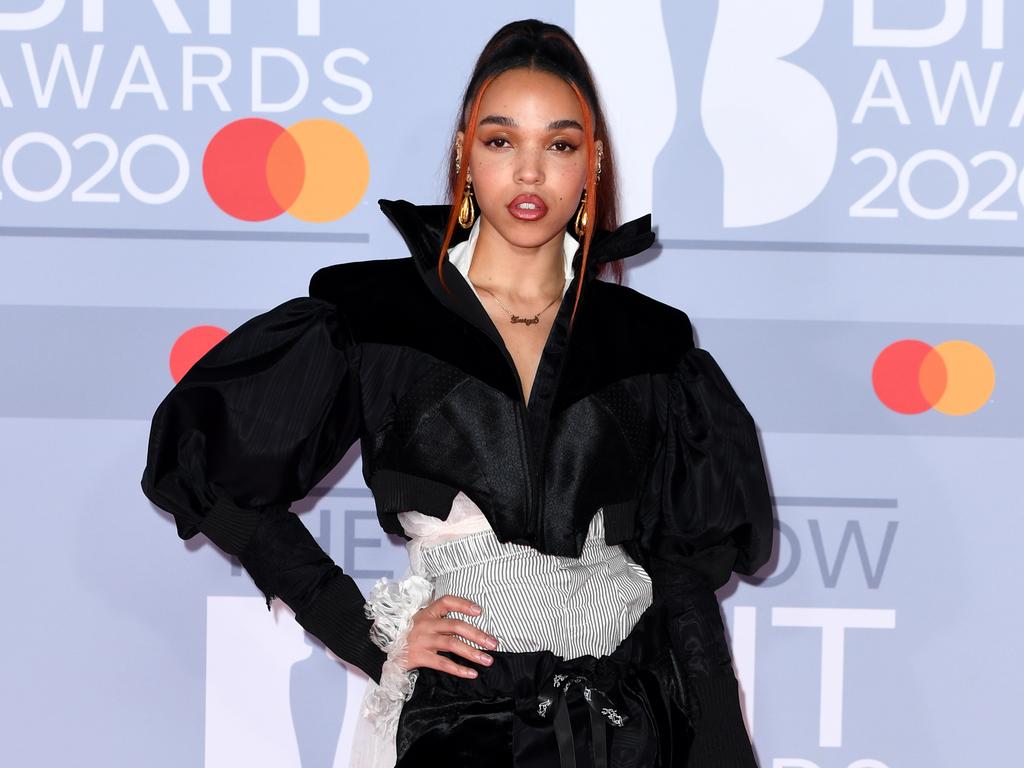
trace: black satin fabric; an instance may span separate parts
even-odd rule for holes
[[[489,667],[449,652],[440,652],[458,663],[478,670],[479,678],[465,678],[422,666],[411,699],[405,703],[397,728],[397,768],[431,768],[440,765],[504,768],[663,768],[686,765],[694,733],[685,712],[684,688],[677,676],[678,667],[664,630],[666,605],[655,599],[620,645],[609,656],[566,659],[549,651],[517,652],[490,651],[495,663]]]

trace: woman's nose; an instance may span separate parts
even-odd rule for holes
[[[535,184],[543,182],[544,178],[542,158],[537,152],[531,151],[521,151],[517,158],[515,172],[515,181],[520,183],[529,184]]]

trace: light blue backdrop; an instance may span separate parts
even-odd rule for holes
[[[653,210],[661,245],[630,261],[627,284],[685,310],[759,423],[780,521],[777,557],[751,582],[736,580],[720,592],[760,764],[774,768],[942,768],[1016,765],[1022,619],[1017,545],[1023,536],[1020,477],[1024,458],[1024,255],[1021,123],[1024,119],[1024,7],[998,0],[767,0],[518,2],[512,15],[500,5],[199,0],[12,0],[0,11],[0,230],[5,278],[0,281],[0,483],[8,509],[1,559],[7,609],[2,649],[4,765],[344,767],[364,681],[303,634],[279,600],[269,615],[249,577],[201,536],[185,544],[139,490],[150,416],[173,382],[167,365],[173,341],[195,325],[227,329],[305,290],[312,271],[330,263],[405,255],[402,243],[375,205],[380,196],[432,203],[440,197],[452,119],[475,56],[489,35],[510,18],[534,15],[569,28],[590,58],[611,117],[626,219]],[[214,205],[202,181],[203,152],[214,133],[234,120],[256,116],[288,126],[311,117],[332,119],[356,133],[370,159],[370,186],[353,212],[329,223],[304,222],[287,214],[260,223],[236,220]],[[321,487],[293,509],[365,592],[377,577],[405,572],[403,543],[379,534],[355,447]],[[979,359],[995,368],[995,387],[963,415],[895,413],[878,398],[871,371],[882,349],[901,339],[969,342],[980,358],[950,363],[950,381],[978,388]],[[219,86],[189,85],[188,66]],[[261,77],[254,75],[254,51],[265,49]],[[292,103],[275,112],[259,103]]]

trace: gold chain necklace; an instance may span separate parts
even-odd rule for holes
[[[509,316],[511,323],[521,323],[528,326],[539,323],[539,316],[554,304],[554,303],[565,294],[561,293],[553,299],[550,303],[531,318],[524,317],[516,314],[509,310],[501,300],[490,290],[482,286],[474,286],[485,291],[492,296]],[[563,288],[564,290],[565,281],[563,276]]]

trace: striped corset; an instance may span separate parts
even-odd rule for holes
[[[598,657],[611,653],[629,633],[653,599],[650,576],[619,546],[605,544],[603,510],[592,518],[580,558],[545,554],[527,545],[500,542],[481,511],[463,492],[457,493],[447,520],[442,521],[415,511],[398,513],[409,540],[410,572],[432,581],[434,599],[448,593],[474,601],[483,607],[479,617],[455,612],[448,614],[480,628],[498,638],[498,651],[521,652],[548,650],[567,659],[589,654]],[[471,647],[482,648],[470,640]]]

